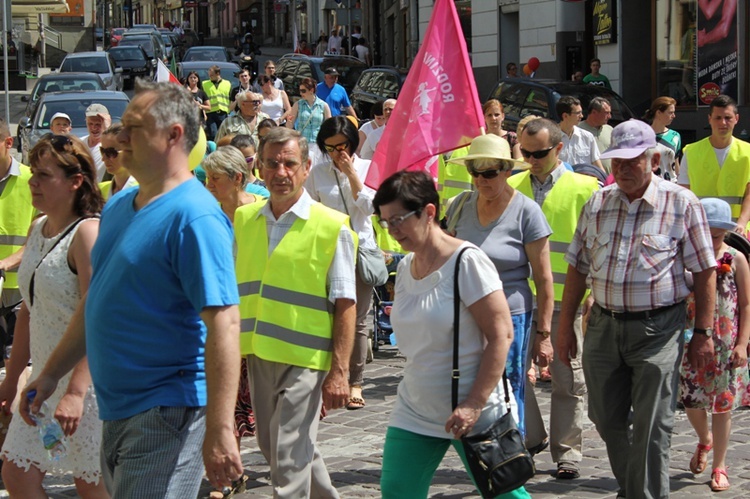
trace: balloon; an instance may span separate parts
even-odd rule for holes
[[[539,59],[535,57],[531,57],[528,62],[528,65],[532,71],[532,72],[536,71],[539,67],[540,63]]]
[[[526,64],[523,68],[523,73],[528,76],[530,76],[533,72],[533,71],[529,65],[530,64]]]
[[[192,172],[201,162],[206,154],[206,150],[207,139],[204,131],[201,126],[199,130],[199,137],[197,142],[189,154],[188,163],[189,168]]]

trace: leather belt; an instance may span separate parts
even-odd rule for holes
[[[683,306],[684,302],[681,301],[672,305],[657,308],[649,310],[633,312],[618,312],[606,309],[598,305],[596,305],[604,315],[608,316],[616,320],[625,321],[640,321],[655,317],[660,314],[670,310],[678,306]]]

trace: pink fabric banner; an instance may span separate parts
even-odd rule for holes
[[[424,169],[436,176],[437,161],[430,161],[434,156],[469,144],[474,137],[480,135],[484,120],[466,47],[453,0],[437,0],[425,36],[425,40],[414,61],[382,137],[376,148],[365,184],[376,189],[387,177],[400,170],[415,170]]]

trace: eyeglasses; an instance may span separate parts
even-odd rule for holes
[[[481,176],[486,179],[492,179],[497,177],[497,176],[506,169],[502,168],[497,169],[483,170],[479,171],[472,168],[468,168],[468,171],[472,177],[477,178]]]
[[[254,156],[250,156],[245,158],[246,162],[246,164],[250,165],[251,164],[254,162]]]
[[[419,210],[414,210],[404,215],[391,217],[390,219],[379,219],[378,224],[384,229],[395,229],[401,226],[404,222],[408,218],[419,213]]]
[[[341,143],[333,145],[324,144],[324,147],[326,151],[330,153],[335,151],[342,152],[347,150],[349,146],[349,141],[346,141]]]
[[[304,88],[300,88],[300,90],[299,88],[300,94],[305,94],[309,91],[308,90]]]
[[[110,147],[108,148],[101,148],[100,150],[102,155],[111,158],[117,158],[119,154],[119,152],[116,148]]]
[[[259,105],[263,102],[260,100],[247,100],[246,103],[252,103],[254,105]]]
[[[528,151],[524,149],[521,149],[521,153],[524,158],[528,158],[532,157],[535,159],[542,159],[546,157],[549,153],[556,146],[551,146],[548,148],[536,151]]]

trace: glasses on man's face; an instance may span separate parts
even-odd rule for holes
[[[485,179],[493,179],[497,177],[501,172],[505,171],[504,168],[484,170],[476,170],[472,168],[468,168],[468,171],[472,177],[476,178],[481,177]]]
[[[535,159],[542,159],[546,157],[549,153],[555,146],[548,147],[548,148],[536,151],[528,151],[522,148],[521,153],[524,158],[528,158],[532,157]]]
[[[100,150],[103,156],[105,156],[109,158],[117,158],[119,154],[119,152],[116,148],[112,147],[108,147],[110,148],[101,148]]]
[[[333,145],[325,144],[324,145],[325,150],[330,153],[335,151],[340,152],[346,151],[349,147],[349,143],[350,142],[346,141],[341,143]]]
[[[394,216],[387,220],[382,218],[378,220],[378,224],[384,229],[396,229],[402,225],[406,219],[414,215],[419,213],[419,210],[414,210],[404,215]]]
[[[250,103],[255,106],[259,105],[263,102],[260,100],[248,100],[244,102]]]

